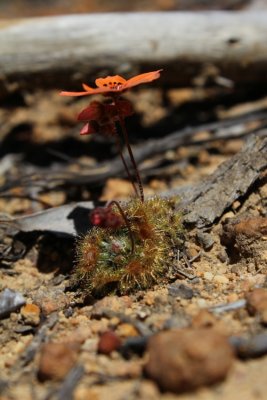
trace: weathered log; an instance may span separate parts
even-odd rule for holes
[[[236,82],[248,83],[255,82],[267,82],[266,68],[267,64],[267,12],[194,12],[139,13],[118,13],[62,16],[15,20],[0,20],[0,73],[3,88],[13,82],[19,82],[28,88],[34,85],[70,88],[84,81],[91,82],[98,75],[117,73],[127,75],[151,69],[164,68],[162,83],[178,86],[188,84],[201,72],[203,65],[212,64],[218,68],[219,74]]]
[[[0,15],[4,18],[18,18],[50,15],[67,14],[99,12],[132,12],[140,10],[151,11],[168,11],[174,10],[178,11],[214,10],[231,10],[242,9],[253,6],[259,2],[263,2],[266,0],[177,0],[171,1],[153,0],[137,0],[133,1],[117,0],[113,1],[107,0],[95,1],[89,0],[67,1],[57,0],[49,1],[19,0],[0,0]]]

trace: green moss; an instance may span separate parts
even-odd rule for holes
[[[74,280],[80,284],[85,290],[95,295],[103,295],[113,290],[121,294],[129,293],[134,290],[147,288],[157,282],[163,281],[173,258],[173,251],[182,246],[183,240],[183,232],[181,216],[175,209],[175,201],[158,198],[153,198],[142,202],[137,199],[132,200],[122,207],[131,227],[133,233],[135,245],[134,252],[131,251],[131,241],[128,228],[124,227],[114,231],[95,227],[78,242],[77,251],[77,264],[75,269]],[[118,212],[114,206],[114,212]]]

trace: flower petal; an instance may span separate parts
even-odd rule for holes
[[[143,83],[147,83],[159,78],[161,73],[162,69],[159,70],[141,74],[129,79],[127,81],[122,77],[118,75],[112,76],[108,76],[104,78],[99,78],[95,81],[97,88],[92,88],[84,83],[82,85],[85,91],[79,92],[70,92],[64,91],[60,92],[60,96],[74,96],[72,97],[84,96],[94,94],[106,94],[110,93],[121,92],[129,88]]]
[[[96,86],[99,88],[107,89],[109,91],[120,91],[126,83],[127,82],[125,79],[118,75],[114,75],[116,76],[108,76],[104,78],[99,78],[95,80]]]
[[[70,96],[74,97],[83,96],[89,95],[92,93],[85,91],[87,92],[82,91],[84,92],[73,92],[61,91],[59,94],[59,95],[64,96]]]
[[[125,88],[129,88],[140,84],[147,83],[159,78],[160,76],[160,72],[163,70],[161,69],[159,70],[141,74],[127,80],[126,85],[125,83]]]
[[[97,129],[95,129],[93,125],[89,123],[86,123],[80,131],[80,135],[86,135],[96,133],[98,132]]]
[[[82,86],[84,90],[89,92],[93,90],[95,89],[90,87],[86,84],[84,82],[83,84],[82,82]]]
[[[89,127],[89,123],[88,123],[84,125],[80,131],[80,135],[84,135],[88,134]]]
[[[77,118],[80,121],[89,121],[93,120],[98,121],[103,115],[104,107],[100,102],[94,101],[91,104],[80,112]]]

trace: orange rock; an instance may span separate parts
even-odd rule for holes
[[[148,361],[145,367],[145,373],[158,384],[162,390],[178,393],[183,391],[192,390],[200,386],[213,384],[220,381],[225,378],[233,362],[233,350],[226,337],[212,330],[206,329],[185,329],[181,330],[174,330],[158,333],[149,340],[148,347]]]
[[[267,290],[263,288],[257,288],[252,291],[248,293],[246,297],[247,303],[247,308],[250,314],[254,315],[258,313],[262,313],[267,310]]]
[[[37,305],[33,304],[27,304],[21,308],[20,312],[22,316],[26,323],[27,323],[30,325],[36,326],[39,325],[40,321],[40,309]]]
[[[227,247],[227,252],[232,263],[238,263],[244,259],[246,260],[247,270],[252,273],[256,273],[259,268],[262,273],[266,272],[267,264],[266,262],[267,258],[266,244],[267,224],[267,217],[250,217],[242,220],[234,219],[227,221],[223,224],[223,230],[221,234],[221,243]]]
[[[41,352],[38,369],[38,377],[41,381],[50,380],[60,380],[66,376],[66,375],[75,364],[77,359],[78,355],[79,344],[75,343],[47,343],[42,346]]]
[[[106,311],[110,311],[111,310],[114,312],[124,312],[126,308],[130,307],[132,303],[132,301],[129,296],[107,296],[100,300],[95,303],[93,307],[91,317],[97,319],[103,317],[103,315]]]
[[[117,327],[116,332],[120,337],[125,338],[129,337],[138,336],[139,334],[135,327],[132,325],[128,323],[122,323]]]
[[[248,219],[247,219],[240,222],[236,225],[235,226],[235,230],[237,234],[244,234],[244,235],[249,237],[254,236],[260,236],[266,234],[267,234],[267,218],[265,217],[256,217]]]
[[[235,240],[236,236],[242,235],[248,237],[256,237],[264,236],[267,232],[267,217],[252,217],[250,218],[244,219],[240,221],[231,220],[225,224],[223,228],[224,230],[224,234],[223,238],[225,242],[229,242]]]
[[[50,299],[46,298],[48,299],[44,299],[44,301],[42,303],[42,310],[45,315],[48,315],[52,313],[53,312],[58,310],[58,304],[54,301]]]

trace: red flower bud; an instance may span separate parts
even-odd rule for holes
[[[114,230],[118,229],[125,225],[125,221],[123,219],[121,215],[119,215],[112,211],[113,210],[109,207],[104,208],[102,207],[96,207],[90,214],[90,221],[92,225],[97,226],[104,228],[108,228]]]
[[[90,216],[90,222],[93,224],[91,225],[100,226],[102,225],[105,218],[105,209],[101,207],[98,207],[91,211]]]

